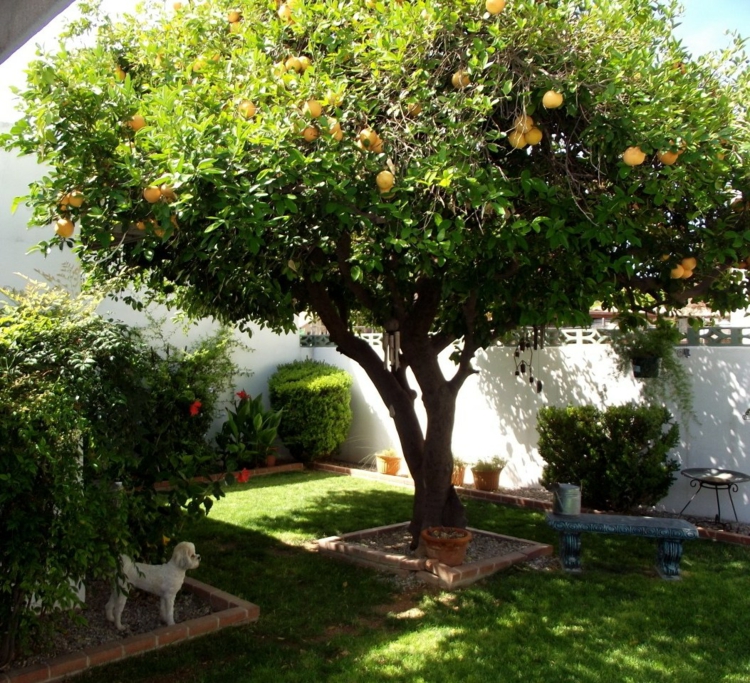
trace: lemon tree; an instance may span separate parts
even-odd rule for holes
[[[666,312],[690,301],[706,301],[718,311],[747,305],[747,280],[734,266],[750,256],[748,213],[748,68],[741,41],[726,53],[694,60],[672,36],[676,2],[633,0],[430,0],[297,0],[277,6],[273,0],[178,3],[178,10],[151,8],[116,23],[88,8],[84,19],[70,27],[60,54],[44,54],[32,65],[22,98],[23,116],[5,139],[5,146],[38,156],[50,169],[24,199],[33,209],[33,222],[48,231],[38,248],[72,245],[91,279],[133,284],[198,316],[207,314],[242,325],[252,321],[279,331],[293,329],[295,313],[312,312],[323,321],[340,351],[363,366],[390,410],[416,487],[412,532],[432,523],[465,524],[463,509],[451,485],[451,442],[456,396],[471,373],[474,354],[508,332],[524,326],[586,324],[593,301],[623,313]],[[383,357],[353,333],[354,322],[362,320],[400,332],[399,362],[384,368]],[[428,425],[420,426],[410,380],[420,386]],[[696,260],[689,279],[673,275],[686,258]],[[447,372],[437,358],[452,346],[455,366]],[[62,218],[76,226],[56,233],[50,226]],[[62,199],[75,192],[85,199],[79,206]]]

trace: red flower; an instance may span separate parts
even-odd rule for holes
[[[236,481],[240,483],[246,483],[249,479],[251,474],[249,470],[243,467],[243,470],[235,475]]]
[[[200,413],[202,405],[202,401],[196,400],[190,405],[189,410],[191,416],[196,416]]]
[[[236,393],[236,396],[242,401],[247,400],[251,397],[244,390],[240,390],[242,391]]]

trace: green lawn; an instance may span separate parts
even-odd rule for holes
[[[204,563],[192,576],[260,605],[262,615],[256,624],[235,628],[91,672],[75,680],[137,683],[162,681],[197,682],[415,682],[436,683],[511,682],[538,683],[669,682],[689,683],[750,682],[750,551],[707,541],[686,542],[682,563],[683,581],[661,581],[654,568],[655,546],[653,540],[584,535],[584,573],[576,576],[518,566],[452,594],[427,588],[401,593],[383,575],[319,556],[305,547],[312,539],[408,519],[412,496],[408,491],[357,479],[310,472],[265,476],[233,489],[213,509],[209,518],[186,532],[183,539],[195,541]],[[471,526],[554,543],[541,514],[467,500]]]

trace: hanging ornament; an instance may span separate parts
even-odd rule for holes
[[[400,339],[399,322],[395,319],[391,319],[385,323],[382,343],[384,351],[384,368],[387,369],[390,363],[391,370],[395,372],[399,369]]]
[[[525,380],[528,370],[528,383],[535,389],[537,393],[541,393],[543,388],[542,381],[534,376],[533,365],[533,359],[534,351],[542,347],[544,336],[544,327],[533,326],[531,335],[527,330],[523,330],[513,355],[515,366],[515,376]]]

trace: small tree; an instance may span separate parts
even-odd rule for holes
[[[704,300],[720,311],[748,304],[747,280],[733,266],[748,255],[748,129],[744,117],[750,82],[740,43],[721,58],[692,60],[672,35],[676,3],[635,0],[513,0],[503,13],[489,14],[480,0],[346,2],[301,0],[278,8],[268,0],[239,0],[240,21],[229,21],[223,7],[207,2],[114,23],[91,10],[67,35],[90,34],[89,48],[63,39],[64,52],[43,56],[30,68],[23,115],[6,139],[6,146],[38,155],[51,169],[25,199],[34,209],[33,224],[57,223],[58,235],[40,243],[41,250],[72,244],[94,281],[121,277],[195,314],[290,331],[297,313],[312,312],[322,320],[339,351],[363,366],[392,415],[415,486],[412,535],[429,525],[465,525],[464,510],[451,484],[451,442],[457,393],[471,373],[474,354],[510,330],[527,326],[587,324],[593,302],[623,311],[669,310],[691,300]],[[353,329],[362,318],[393,333],[393,364],[387,364]],[[428,423],[423,432],[415,408],[414,379],[420,388]],[[446,373],[438,358],[452,347],[455,369]]]

